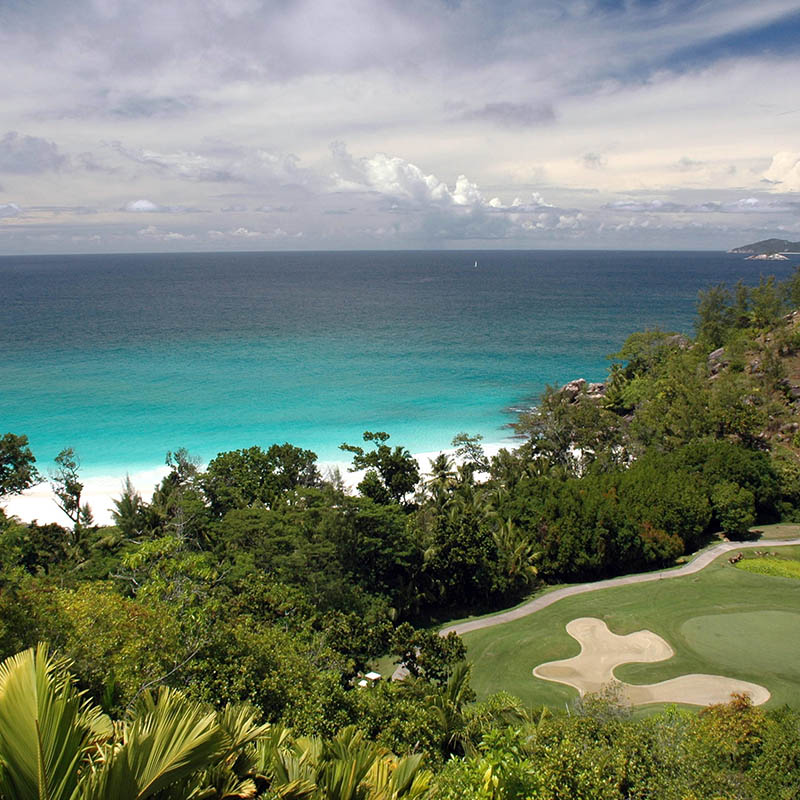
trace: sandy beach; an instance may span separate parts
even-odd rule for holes
[[[16,517],[25,522],[37,521],[41,523],[55,522],[64,525],[72,524],[57,505],[49,483],[46,480],[21,495],[4,498],[3,506],[7,515]],[[119,474],[81,478],[84,485],[82,502],[89,502],[96,524],[101,525],[113,524],[111,511],[114,507],[113,500],[120,497],[126,476],[126,471]],[[149,501],[156,486],[168,472],[168,467],[163,466],[127,473],[134,486],[145,500]],[[365,472],[348,472],[350,461],[320,461],[317,466],[324,477],[337,468],[346,486],[353,493]],[[414,454],[423,475],[429,471],[431,461],[442,452],[452,455],[456,451],[449,449],[445,451],[432,451]],[[485,444],[484,449],[488,457],[493,457],[502,447],[511,448],[509,443],[496,444]]]

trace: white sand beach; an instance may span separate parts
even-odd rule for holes
[[[49,483],[45,481],[19,495],[5,498],[3,506],[7,515],[16,517],[25,522],[37,521],[41,523],[55,522],[64,525],[70,524],[69,520],[57,505]],[[84,485],[82,502],[89,502],[96,525],[112,524],[113,500],[120,497],[127,473],[81,478]],[[144,499],[149,501],[156,486],[168,472],[168,466],[160,466],[128,473],[132,483]],[[333,470],[338,469],[345,484],[352,493],[365,472],[348,472],[350,461],[322,461],[318,465],[323,477]],[[414,454],[423,475],[429,471],[431,461],[441,452],[445,452],[452,456],[456,451],[450,449],[443,451],[432,451]],[[487,457],[492,457],[503,447],[510,449],[514,445],[507,443],[483,444]]]

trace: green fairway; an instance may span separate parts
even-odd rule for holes
[[[772,540],[791,539],[800,536],[800,524],[783,522],[758,526],[752,529],[753,533],[760,533],[760,540]]]
[[[766,557],[746,558],[736,564],[737,568],[758,574],[781,577],[800,579],[800,560],[787,559],[776,556],[770,556]]]
[[[622,665],[615,671],[618,679],[637,684],[652,683],[690,673],[714,674],[751,681],[767,687],[772,694],[769,705],[800,704],[800,580],[752,573],[731,566],[723,555],[704,570],[684,577],[605,589],[563,599],[549,607],[518,620],[464,634],[469,659],[473,664],[473,686],[481,698],[502,689],[520,697],[528,703],[562,707],[578,695],[571,687],[534,678],[531,669],[540,663],[577,656],[580,645],[566,633],[565,624],[576,617],[596,617],[605,621],[612,632],[622,635],[646,628],[663,637],[675,651],[675,657],[659,663]],[[800,547],[781,547],[782,558],[800,557]]]

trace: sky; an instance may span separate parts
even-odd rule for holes
[[[0,254],[307,249],[723,249],[774,236],[800,241],[800,8],[795,0],[564,0],[158,0],[0,0],[0,45],[6,74],[0,105]]]

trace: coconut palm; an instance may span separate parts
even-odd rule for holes
[[[535,564],[541,554],[537,549],[536,543],[531,537],[514,525],[512,520],[508,519],[500,522],[493,534],[493,538],[497,549],[499,566],[508,582],[509,590],[513,592],[523,591],[533,585],[538,575],[538,570]]]
[[[424,482],[424,489],[437,506],[442,507],[447,501],[449,495],[456,483],[456,474],[453,462],[446,454],[441,453],[430,462],[430,478]]]

